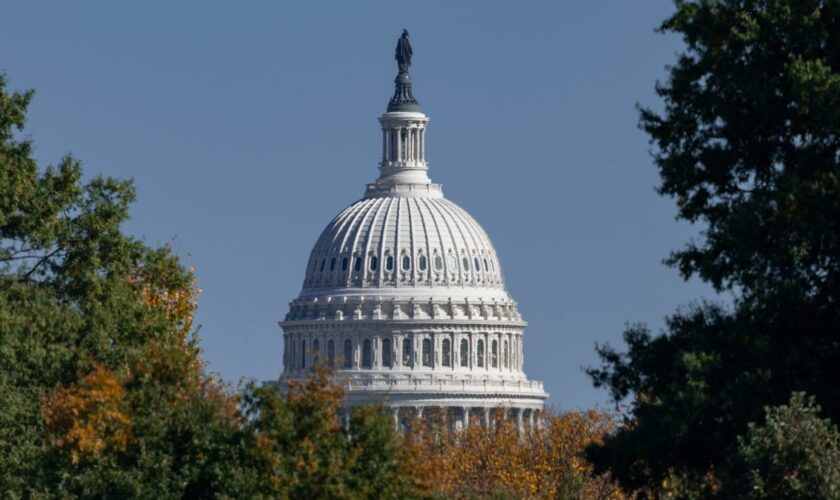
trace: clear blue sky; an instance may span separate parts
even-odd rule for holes
[[[35,139],[38,159],[54,163],[67,151],[81,159],[87,172],[135,179],[139,198],[126,229],[152,245],[170,243],[197,271],[203,291],[199,312],[203,345],[211,367],[229,380],[275,378],[281,371],[281,332],[277,323],[301,287],[307,255],[323,227],[338,211],[362,195],[364,184],[376,178],[380,136],[376,117],[385,111],[395,73],[392,49],[403,27],[410,30],[415,53],[412,69],[415,95],[431,119],[426,143],[431,177],[486,228],[502,259],[507,285],[530,324],[525,337],[526,372],[545,382],[553,405],[566,409],[604,403],[607,394],[593,388],[581,368],[596,363],[595,342],[618,343],[626,321],[644,321],[657,330],[676,306],[713,293],[704,284],[683,281],[660,261],[699,230],[674,220],[674,203],[653,192],[658,180],[645,135],[637,129],[636,104],[659,105],[652,89],[680,48],[679,40],[653,31],[673,8],[668,0],[579,2],[28,2],[0,1],[0,68],[6,72],[12,88],[36,88],[26,132]]]

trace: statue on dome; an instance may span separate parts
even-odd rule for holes
[[[395,52],[395,58],[398,63],[399,73],[407,73],[408,69],[411,64],[411,60],[413,52],[409,39],[409,35],[408,31],[404,29],[401,36],[398,41]]]

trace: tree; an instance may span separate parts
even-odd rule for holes
[[[243,395],[243,410],[246,420],[244,431],[245,468],[252,474],[252,478],[242,491],[242,496],[276,498],[416,498],[419,491],[400,449],[392,422],[381,409],[373,406],[356,408],[352,413],[349,428],[345,428],[338,417],[344,392],[335,380],[332,373],[322,366],[315,366],[311,377],[303,383],[292,381],[285,397],[281,396],[276,387],[250,385]]]
[[[170,498],[251,497],[412,498],[416,490],[399,452],[390,420],[375,408],[362,408],[353,413],[350,432],[339,425],[337,414],[343,393],[320,366],[306,384],[293,385],[284,398],[275,387],[248,386],[238,395],[205,370],[193,321],[199,293],[193,271],[184,267],[168,248],[151,248],[120,230],[135,195],[131,183],[98,176],[83,184],[80,162],[67,156],[55,167],[40,168],[32,157],[32,141],[20,138],[32,92],[6,92],[6,78],[0,74],[0,495],[5,497]]]
[[[785,404],[792,392],[804,390],[816,397],[832,420],[840,420],[840,350],[840,174],[840,2],[833,0],[676,0],[676,12],[662,23],[661,30],[680,34],[685,44],[665,83],[656,85],[664,110],[642,109],[640,125],[650,136],[661,181],[659,192],[676,200],[680,218],[704,227],[699,237],[667,259],[684,277],[697,276],[734,297],[732,306],[703,302],[683,308],[669,318],[663,335],[655,336],[643,325],[631,325],[625,332],[626,352],[599,347],[603,366],[589,370],[596,386],[607,387],[617,403],[630,398],[628,425],[589,451],[598,471],[611,470],[626,488],[656,488],[672,476],[696,485],[701,494],[728,494],[743,467],[738,454],[738,436],[762,416],[762,407]]]
[[[840,498],[840,432],[830,420],[819,418],[820,407],[802,393],[794,393],[788,405],[765,408],[765,420],[762,424],[750,423],[747,434],[739,440],[739,453],[745,464],[745,476],[741,482],[744,487],[743,497],[762,499],[793,499]]]
[[[403,439],[409,466],[427,495],[443,498],[515,498],[618,499],[625,498],[609,474],[592,474],[592,468],[583,457],[587,445],[600,442],[607,433],[614,429],[613,415],[597,410],[577,411],[560,413],[546,412],[541,416],[544,425],[519,431],[511,417],[504,418],[501,407],[496,412],[490,427],[484,427],[475,419],[466,430],[454,431],[444,412],[426,409],[422,418],[415,421]]]
[[[80,163],[69,156],[42,170],[32,157],[32,140],[21,137],[32,92],[6,92],[6,76],[0,76],[0,491],[5,496],[106,496],[139,497],[180,496],[187,492],[226,491],[236,468],[236,400],[225,387],[204,373],[192,320],[198,292],[194,277],[167,248],[151,248],[120,231],[135,195],[131,183],[99,176],[83,183]]]

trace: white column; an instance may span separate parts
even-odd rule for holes
[[[469,423],[469,407],[463,407],[462,410],[462,419],[463,417],[462,424],[464,430],[468,429]]]
[[[491,425],[490,413],[491,409],[489,407],[485,407],[484,409],[483,407],[483,416],[485,429],[489,429]]]
[[[397,161],[403,160],[402,159],[401,134],[401,129],[397,128],[392,130],[396,137],[395,143],[396,147],[396,152],[395,156]]]
[[[523,432],[523,409],[519,408],[515,408],[517,409],[514,409],[515,415],[515,421],[517,430],[521,435]]]
[[[535,428],[534,426],[535,420],[535,414],[534,416],[535,410],[531,409],[529,412],[528,423],[530,431],[534,432]]]
[[[394,422],[394,426],[395,430],[399,431],[400,427],[399,414],[399,407],[392,407],[392,413]]]

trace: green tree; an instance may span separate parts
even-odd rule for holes
[[[830,420],[819,418],[820,407],[802,393],[793,393],[789,404],[765,409],[765,421],[760,425],[750,423],[747,435],[739,440],[739,453],[746,467],[746,476],[740,483],[745,487],[744,496],[759,499],[791,499],[840,498],[840,432]]]
[[[324,371],[316,371],[310,382],[293,388],[285,398],[273,387],[248,387],[239,395],[205,372],[193,321],[198,291],[193,274],[166,248],[151,248],[121,231],[135,193],[130,182],[98,177],[83,183],[80,162],[66,156],[58,165],[40,169],[32,156],[32,141],[21,137],[32,92],[6,92],[6,78],[0,74],[0,494],[3,498],[46,497],[126,498],[292,497],[297,498],[404,498],[413,496],[413,484],[402,464],[390,420],[370,407],[355,412],[350,433],[336,419],[342,393]]]
[[[728,494],[740,472],[737,436],[762,417],[762,407],[783,405],[792,392],[803,390],[815,396],[833,421],[840,417],[840,330],[840,3],[836,0],[677,0],[675,13],[663,22],[660,30],[680,34],[685,44],[665,83],[656,85],[664,110],[641,109],[641,127],[650,135],[661,180],[659,193],[676,199],[679,217],[704,227],[699,237],[667,259],[684,277],[697,276],[735,298],[731,306],[702,302],[682,309],[668,319],[663,335],[655,336],[643,325],[632,325],[623,333],[628,349],[622,353],[607,346],[599,348],[603,366],[589,370],[596,386],[607,387],[617,403],[630,398],[629,425],[589,451],[598,471],[610,469],[626,488],[655,488],[672,476],[695,485],[702,494]]]
[[[351,414],[349,429],[343,426],[340,417],[340,404],[345,393],[325,368],[316,366],[311,377],[303,383],[292,382],[284,398],[275,387],[250,385],[244,392],[243,407],[247,420],[245,431],[246,468],[253,472],[253,480],[244,490],[246,496],[273,498],[413,498],[418,496],[419,489],[406,468],[391,419],[378,407],[357,407]]]
[[[192,323],[196,291],[192,274],[165,248],[151,248],[120,231],[135,193],[130,182],[99,177],[83,183],[80,163],[69,156],[42,171],[32,157],[32,140],[21,137],[32,92],[6,92],[6,76],[0,76],[0,492],[6,497],[78,495],[82,496],[175,497],[190,491],[225,491],[235,465],[237,419],[234,400],[218,382],[203,373]]]

